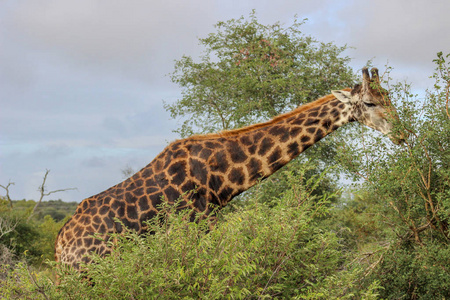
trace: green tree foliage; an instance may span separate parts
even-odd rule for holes
[[[321,43],[301,33],[302,22],[295,20],[291,26],[285,27],[278,23],[271,25],[259,24],[254,11],[247,20],[243,17],[216,24],[217,32],[211,33],[208,37],[200,39],[200,43],[206,50],[197,63],[192,57],[185,56],[175,64],[175,70],[171,75],[172,81],[183,88],[182,98],[172,104],[164,104],[172,117],[184,120],[177,132],[183,137],[198,133],[215,132],[240,127],[269,119],[274,116],[293,109],[301,104],[313,101],[330,93],[332,89],[347,88],[356,81],[349,64],[350,58],[341,56],[347,47],[339,47],[331,43]],[[308,160],[312,159],[316,161],[316,168],[310,171],[310,175],[322,173],[330,163],[334,162],[336,139],[328,137],[313,147],[292,163],[291,169],[297,169]],[[276,196],[283,190],[282,179],[278,173],[265,182],[268,191]],[[330,177],[322,182],[318,194],[335,190],[336,176]]]
[[[249,20],[242,18],[216,23],[217,32],[200,39],[200,44],[206,48],[198,63],[186,55],[176,62],[175,70],[171,75],[172,81],[183,88],[183,97],[172,104],[164,104],[172,117],[185,119],[178,132],[184,137],[197,133],[206,133],[235,128],[270,118],[283,112],[289,111],[302,103],[310,102],[329,93],[332,88],[347,88],[355,81],[352,71],[348,66],[349,58],[340,56],[347,46],[339,47],[329,43],[320,43],[308,36],[303,35],[300,28],[303,23],[296,20],[291,26],[285,28],[278,23],[271,25],[263,25],[258,22],[255,13],[251,13]]]
[[[48,201],[42,202],[38,214],[30,220],[27,220],[30,213],[37,202],[29,200],[12,201],[13,209],[8,201],[0,198],[0,236],[0,244],[1,248],[4,253],[8,252],[8,261],[5,260],[4,263],[12,264],[21,259],[25,259],[30,263],[36,266],[40,265],[47,259],[53,259],[54,255],[54,245],[57,233],[67,219],[74,211],[74,203],[65,203],[60,200],[56,201]],[[52,212],[58,212],[58,216],[63,214],[63,218],[56,220],[52,217]],[[9,228],[13,230],[3,230]],[[0,252],[0,257],[4,254]]]
[[[402,122],[398,122],[397,131],[410,133],[407,141],[402,147],[394,147],[383,139],[366,135],[364,144],[345,148],[340,157],[347,168],[365,179],[365,183],[354,201],[344,209],[344,218],[348,226],[353,229],[353,233],[363,237],[358,246],[368,253],[377,252],[374,266],[369,279],[377,279],[384,288],[382,294],[385,298],[430,299],[445,299],[450,297],[450,269],[448,268],[450,239],[449,228],[450,212],[450,116],[448,109],[450,78],[448,58],[440,52],[436,60],[437,68],[435,75],[436,83],[434,89],[429,91],[423,100],[415,100],[416,96],[411,94],[407,85],[397,85],[392,88],[392,99],[397,100]]]

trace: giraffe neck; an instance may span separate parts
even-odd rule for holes
[[[353,121],[349,112],[350,108],[332,95],[328,95],[293,111],[275,118],[271,121],[250,126],[245,128],[223,133],[228,154],[234,164],[227,170],[228,187],[229,193],[221,196],[221,206],[226,205],[232,198],[251,187],[263,179],[268,177],[295,158],[301,153],[330,133],[347,123]],[[240,157],[243,159],[232,159]]]

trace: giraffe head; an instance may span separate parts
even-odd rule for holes
[[[376,68],[372,68],[371,71],[372,79],[367,68],[363,68],[362,71],[363,77],[362,84],[357,84],[351,91],[343,90],[332,91],[332,94],[340,101],[346,104],[350,107],[351,118],[374,129],[379,131],[389,137],[394,144],[401,144],[406,138],[403,134],[397,135],[392,133],[393,126],[392,119],[398,117],[395,107],[392,105],[387,91],[381,87],[378,71]]]

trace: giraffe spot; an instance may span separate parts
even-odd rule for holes
[[[228,176],[228,179],[232,182],[236,184],[241,185],[244,183],[245,179],[245,173],[244,175],[243,170],[240,166],[239,168],[233,168],[230,172]]]
[[[199,158],[204,159],[202,160],[207,160],[210,156],[212,154],[212,150],[208,149],[209,148],[204,148],[200,153]]]
[[[222,185],[223,183],[223,177],[220,175],[211,174],[210,178],[209,179],[209,187],[211,190],[218,191]]]
[[[91,237],[87,237],[89,238],[84,238],[84,246],[87,248],[91,247],[91,246],[93,242],[93,238]]]
[[[318,111],[317,110],[315,111],[310,110],[310,112],[308,116],[311,117],[317,117],[318,115]]]
[[[123,219],[125,220],[121,220],[123,221],[123,225],[130,229],[137,231],[141,230],[140,229],[140,225],[139,222],[135,222],[131,221],[128,219]],[[134,220],[138,219],[137,218],[133,219]]]
[[[221,191],[218,196],[219,196],[220,202],[221,203],[225,202],[226,203],[233,194],[233,189],[229,187],[224,187]]]
[[[165,154],[164,161],[164,165],[163,167],[164,169],[168,167],[172,161],[173,159],[173,152],[171,150],[167,150]]]
[[[146,194],[152,194],[160,190],[159,188],[152,186],[153,187],[148,187],[146,190]]]
[[[137,189],[133,191],[134,196],[137,197],[141,196],[145,193],[144,192],[143,188],[137,188]]]
[[[80,238],[76,240],[76,246],[78,247],[82,247],[83,245],[83,240]]]
[[[311,134],[315,134],[316,130],[316,127],[309,127],[308,129],[307,127],[307,132]]]
[[[106,232],[106,228],[105,224],[101,224],[99,228],[98,227],[98,232],[102,233]]]
[[[338,125],[334,125],[332,128],[333,131],[338,129],[340,127]]]
[[[160,189],[166,187],[169,183],[168,178],[167,178],[165,173],[162,173],[155,175],[155,180],[157,184]]]
[[[156,160],[154,164],[155,171],[158,172],[162,170],[163,164],[161,160]]]
[[[258,150],[258,155],[263,156],[272,148],[274,144],[272,140],[270,138],[266,137],[267,138],[264,138],[260,144],[259,151]]]
[[[83,211],[84,210],[86,210],[88,206],[88,203],[85,199],[82,204]]]
[[[248,149],[247,147],[248,152],[252,155],[256,153],[257,148],[257,144],[252,144],[251,147],[250,145]]]
[[[104,198],[103,203],[104,204],[108,205],[110,203],[111,199],[112,198],[108,196]]]
[[[314,142],[317,142],[324,137],[324,133],[321,129],[317,129],[317,131],[314,138]]]
[[[302,144],[305,143],[309,142],[310,139],[311,141],[311,138],[310,137],[306,135],[302,135],[302,138],[301,136],[300,141]]]
[[[181,145],[181,142],[177,141],[178,142],[173,142],[171,146],[171,148],[175,151],[179,149]]]
[[[304,122],[306,120],[297,118],[295,119],[291,122],[291,125],[296,125],[301,126]]]
[[[122,206],[125,204],[120,201],[116,201],[118,200],[114,201],[111,205],[111,209],[114,210],[116,210],[120,208],[120,207],[124,207]]]
[[[190,175],[194,177],[198,180],[199,180],[202,185],[206,184],[207,176],[208,175],[207,172],[205,164],[199,161],[200,160],[192,159],[192,157],[189,161],[190,167]]]
[[[93,217],[93,222],[97,224],[100,224],[101,222],[101,218],[97,215]]]
[[[221,144],[220,143],[210,142],[209,141],[205,143],[205,146],[210,149],[214,149],[218,147],[221,147]]]
[[[187,157],[187,153],[183,150],[181,149],[177,151],[173,154],[173,158],[185,158]]]
[[[100,207],[99,212],[100,215],[104,215],[108,213],[110,209],[108,206],[104,205]]]
[[[172,176],[171,183],[177,185],[179,185],[184,182],[184,181],[186,177],[186,170],[185,172],[186,167],[186,163],[185,161],[181,161],[171,165],[168,170],[168,174]]]
[[[228,163],[225,151],[218,151],[214,156],[214,160],[211,164],[211,166],[210,166],[212,171],[217,171],[223,173],[225,173],[227,170],[229,166],[229,163]]]
[[[305,123],[304,125],[306,126],[310,126],[318,124],[320,121],[319,119],[315,118],[308,118]]]
[[[171,186],[168,186],[164,191],[166,198],[168,202],[172,203],[177,200],[180,196],[180,194],[176,189]]]
[[[142,179],[139,179],[135,181],[136,186],[142,186],[144,182]]]
[[[115,229],[117,233],[121,233],[123,231],[123,227],[121,223],[115,222],[114,221],[115,228],[117,229]]]
[[[297,142],[293,142],[288,145],[288,153],[291,157],[295,157],[300,154],[300,150],[299,146]]]
[[[268,163],[272,170],[277,170],[283,166],[283,164],[281,161],[282,152],[280,147],[277,147],[268,157],[267,159]]]
[[[126,208],[126,210],[127,218],[132,220],[136,220],[137,218],[138,213],[137,212],[136,206],[132,205],[128,205]]]
[[[291,137],[295,137],[299,135],[301,133],[302,129],[302,127],[294,127],[290,129],[290,135]]]
[[[332,121],[329,119],[324,119],[326,120],[322,121],[322,126],[328,131],[330,128],[332,124]]]
[[[230,154],[231,160],[235,163],[239,163],[244,162],[247,158],[247,156],[241,147],[238,142],[232,141],[230,141],[227,143],[227,147]]]
[[[154,194],[150,196],[151,201],[152,205],[154,208],[158,208],[163,202],[163,195],[160,191],[159,193]]]
[[[308,144],[303,144],[302,147],[303,147],[302,151],[304,151],[308,149],[311,145],[310,143],[306,143]]]
[[[125,195],[125,199],[126,203],[130,204],[134,204],[136,202],[136,198],[132,193],[128,192]]]
[[[142,176],[143,178],[147,178],[151,176],[153,174],[153,170],[147,167],[142,171]]]
[[[323,118],[327,116],[328,114],[328,113],[324,111],[319,114],[319,118]]]
[[[116,212],[119,218],[123,218],[125,215],[125,208],[123,205],[121,208],[120,206]]]
[[[192,156],[198,156],[198,155],[201,151],[203,149],[203,145],[198,143],[195,143],[188,148],[191,155]]]
[[[124,191],[124,189],[122,188],[117,188],[115,192],[116,196],[121,197],[123,195]]]
[[[109,228],[107,229],[112,229],[114,226],[113,218],[116,216],[111,212],[110,211],[109,215],[104,217],[103,220],[103,224],[104,224]]]
[[[184,184],[181,188],[181,189],[183,193],[187,193],[195,190],[196,187],[195,186],[192,181],[188,181],[188,182]]]
[[[146,211],[146,210],[150,209],[149,203],[148,202],[148,198],[146,196],[142,196],[144,197],[139,198],[138,203],[137,201],[140,210],[142,211]]]
[[[263,177],[263,176],[261,173],[262,164],[261,164],[260,160],[259,160],[255,158],[251,158],[251,159],[247,165],[246,166],[248,170],[250,176],[250,180],[253,181]]]
[[[253,141],[254,143],[258,143],[260,139],[264,137],[265,134],[263,132],[259,131],[254,134],[253,135]]]
[[[81,214],[82,212],[82,208],[80,207],[78,207],[76,211],[77,214]]]
[[[139,220],[140,222],[144,222],[149,220],[155,217],[158,214],[155,211],[151,210],[147,212],[141,214]]]
[[[94,238],[94,245],[97,246],[101,245],[103,243],[102,240],[101,240],[98,238]]]
[[[337,118],[339,115],[339,111],[335,108],[333,108],[330,113],[333,117]]]
[[[209,194],[209,203],[211,203],[215,205],[220,206],[220,202],[218,197],[215,193],[211,192]],[[206,208],[206,202],[202,203],[198,203],[202,205],[200,206],[199,207],[200,211],[204,211]]]
[[[342,108],[343,110],[345,106],[344,103],[340,103],[338,106],[338,108],[342,110]]]
[[[269,130],[269,133],[275,136],[278,136],[281,142],[284,142],[288,140],[289,138],[289,132],[285,127],[281,126],[275,126]]]
[[[82,224],[86,225],[90,224],[91,220],[90,216],[86,215],[84,215],[80,218],[79,222]]]
[[[248,146],[252,145],[252,142],[248,135],[245,135],[240,138],[240,142],[244,145]]]

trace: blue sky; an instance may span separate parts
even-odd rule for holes
[[[124,179],[121,170],[130,167],[137,171],[146,165],[171,141],[178,137],[172,132],[181,123],[171,119],[163,107],[163,101],[170,103],[180,97],[181,89],[172,83],[167,75],[173,71],[174,61],[184,55],[198,57],[202,50],[198,45],[198,39],[213,31],[216,22],[248,15],[254,8],[260,22],[267,24],[279,22],[290,26],[295,15],[300,19],[309,18],[302,30],[320,41],[355,47],[345,53],[352,58],[351,66],[358,71],[370,58],[381,71],[386,63],[395,68],[391,75],[395,80],[411,82],[415,90],[423,92],[432,85],[433,59],[438,51],[450,52],[449,20],[450,2],[446,0],[350,1],[329,0],[229,1],[199,0],[189,1],[157,0],[148,1],[126,0],[117,1],[84,0],[72,1],[59,0],[0,1],[0,184],[5,185],[10,181],[16,184],[9,189],[13,199],[35,199],[39,197],[37,189],[47,168],[51,170],[47,183],[48,191],[76,186],[77,190],[51,195],[66,201],[78,201],[100,192]]]

